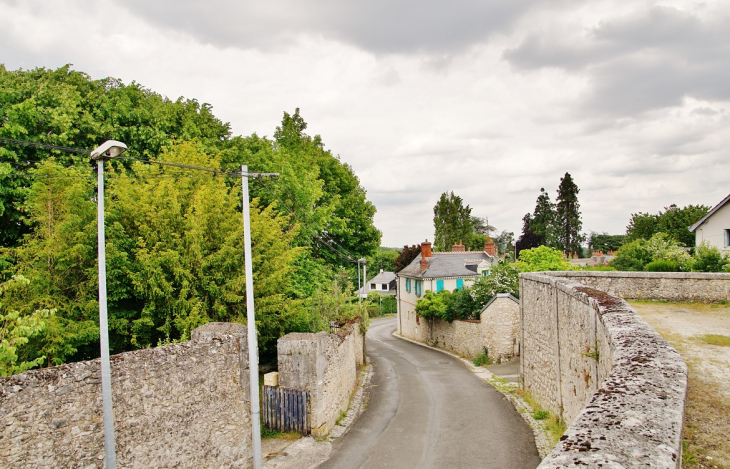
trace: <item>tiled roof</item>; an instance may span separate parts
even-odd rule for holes
[[[395,280],[396,277],[394,272],[381,272],[366,283],[387,284]]]
[[[429,263],[427,269],[422,272],[420,266],[421,256],[420,254],[406,267],[399,272],[400,276],[423,278],[460,277],[476,276],[480,274],[467,268],[467,264],[473,265],[485,261],[492,264],[492,257],[485,252],[471,251],[465,252],[433,252],[431,257],[427,259]]]

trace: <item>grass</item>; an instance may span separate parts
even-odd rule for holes
[[[543,409],[539,402],[536,401],[528,391],[518,390],[515,392],[533,409],[532,416],[536,420],[544,421],[545,429],[547,430],[551,446],[556,445],[560,438],[565,432],[568,429],[566,423],[560,419],[560,417],[547,410]]]
[[[492,362],[486,354],[482,353],[475,358],[473,362],[475,366],[487,366],[492,364]]]
[[[271,430],[263,427],[262,424],[261,431],[261,437],[264,439],[276,439],[278,438],[288,440],[296,440],[302,437],[302,435],[298,433],[294,432],[282,432],[275,430]]]
[[[709,334],[697,337],[696,340],[703,343],[708,345],[725,346],[730,346],[730,336],[721,335],[715,334]]]
[[[341,409],[338,417],[336,420],[335,425],[340,425],[341,421],[347,416],[347,412]]]

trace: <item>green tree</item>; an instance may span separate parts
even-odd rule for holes
[[[549,196],[545,189],[541,188],[531,220],[530,230],[534,235],[538,237],[538,245],[544,245],[556,247],[558,243],[559,231],[556,226],[558,221],[555,204],[551,201]]]
[[[680,208],[673,204],[656,214],[651,214],[640,212],[632,214],[626,233],[629,240],[644,239],[649,239],[657,233],[663,232],[686,247],[695,247],[695,235],[687,229],[699,220],[709,212],[710,207],[702,205],[690,205]]]
[[[582,224],[578,197],[579,189],[573,180],[570,174],[566,172],[560,183],[558,190],[557,202],[555,212],[555,220],[557,239],[557,247],[570,254],[575,253],[582,253],[582,249],[581,244],[584,239],[580,232],[582,228]]]
[[[591,231],[588,241],[588,248],[593,251],[599,250],[605,252],[618,250],[622,245],[626,243],[627,239],[627,235],[609,235],[607,232],[599,233]]]
[[[464,241],[468,242],[469,238],[473,231],[473,227],[471,215],[471,208],[463,203],[461,197],[455,195],[453,192],[441,194],[440,198],[434,207],[434,222],[435,232],[434,249],[437,251],[450,251],[453,244]]]
[[[508,293],[519,298],[519,275],[520,271],[514,263],[508,264],[502,263],[492,268],[489,275],[480,277],[471,288],[471,295],[478,309],[482,309],[497,293]]]
[[[625,244],[617,251],[616,256],[611,262],[610,265],[618,270],[631,271],[641,271],[646,270],[647,265],[657,261],[663,261],[662,268],[669,262],[676,266],[680,270],[689,270],[691,267],[691,258],[685,248],[678,242],[665,233],[656,233],[649,240],[637,239]]]
[[[540,237],[533,232],[532,229],[533,219],[531,213],[526,213],[523,218],[523,224],[522,233],[516,243],[517,256],[523,250],[534,248],[540,246]]]
[[[545,246],[540,246],[535,248],[524,250],[519,253],[519,259],[515,264],[515,268],[522,272],[555,271],[560,271],[571,270],[572,264],[564,258],[562,252],[556,249]]]
[[[367,258],[367,271],[370,276],[375,275],[380,272],[381,269],[386,272],[390,271],[390,272],[394,271],[396,258],[397,260],[399,256],[399,251],[394,248],[383,248],[381,247],[373,254]]]

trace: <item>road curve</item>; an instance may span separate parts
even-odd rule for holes
[[[375,369],[368,407],[354,424],[350,432],[335,442],[329,459],[317,467],[323,469],[386,468],[475,468],[518,469],[535,468],[540,462],[531,430],[509,402],[491,386],[478,378],[457,360],[447,355],[391,336],[395,326],[395,318],[372,320],[367,336],[367,348]]]

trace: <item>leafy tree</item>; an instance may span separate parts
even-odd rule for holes
[[[517,256],[522,251],[540,246],[540,237],[532,231],[532,227],[533,219],[531,214],[527,213],[523,218],[523,224],[522,233],[516,243]]]
[[[591,231],[588,241],[588,248],[593,251],[599,250],[605,252],[618,250],[627,240],[627,235],[609,235],[607,232],[599,233]]]
[[[46,357],[40,356],[28,361],[22,361],[18,364],[20,351],[29,341],[29,339],[41,333],[45,327],[47,318],[54,314],[54,310],[38,310],[28,315],[23,315],[18,311],[8,309],[0,300],[0,376],[8,376],[26,371],[43,363]],[[15,276],[11,280],[0,286],[0,298],[1,300],[7,285],[14,282],[26,285],[31,282],[21,276]]]
[[[507,254],[510,258],[510,259],[514,260],[514,255],[515,244],[514,233],[504,230],[492,240],[497,244],[499,253],[502,254]]]
[[[394,272],[399,272],[410,264],[421,252],[421,245],[413,245],[410,247],[405,245],[394,262]]]
[[[571,263],[564,258],[562,252],[556,249],[545,246],[540,246],[535,248],[524,250],[519,253],[519,259],[515,264],[515,268],[522,272],[555,271],[563,271],[572,269]]]
[[[516,267],[514,263],[509,264],[502,263],[492,268],[489,275],[481,277],[477,280],[471,288],[471,295],[478,309],[482,309],[497,293],[509,293],[518,298],[519,298],[519,276],[520,270]]]
[[[647,242],[645,239],[637,239],[623,245],[617,252],[615,258],[610,262],[610,266],[621,271],[643,271],[644,266],[652,261],[652,256],[649,252],[646,246]]]
[[[450,251],[453,244],[459,242],[468,241],[473,231],[473,227],[471,213],[471,209],[468,205],[464,205],[461,197],[454,195],[453,191],[449,193],[443,193],[434,207],[434,222],[435,232],[434,249],[437,251]]]
[[[473,231],[475,233],[483,235],[490,236],[492,232],[496,231],[496,227],[489,225],[487,219],[475,216],[471,216]]]
[[[395,262],[398,258],[400,254],[398,250],[393,248],[379,248],[375,253],[367,258],[367,272],[371,275],[375,275],[380,272],[381,269],[386,272],[393,271]]]
[[[582,253],[582,249],[581,244],[584,238],[580,233],[582,226],[580,207],[577,196],[579,191],[570,174],[566,172],[560,183],[558,190],[557,202],[555,212],[555,220],[557,240],[557,247],[570,254],[575,253]]]
[[[419,317],[428,318],[438,318],[450,322],[454,320],[454,312],[451,306],[453,300],[453,296],[451,292],[445,290],[438,293],[431,291],[427,291],[422,298],[416,304],[415,311]]]
[[[631,219],[627,228],[627,236],[629,240],[644,239],[650,239],[654,234],[662,232],[668,234],[671,238],[688,247],[693,247],[695,243],[695,235],[687,229],[699,220],[709,212],[710,207],[703,205],[690,205],[680,208],[673,204],[656,214],[651,214],[640,212],[631,215]]]

